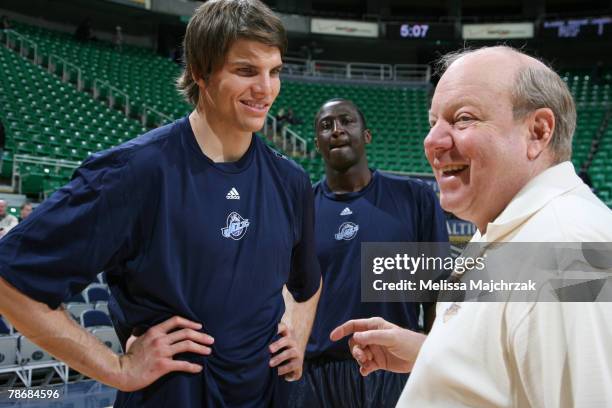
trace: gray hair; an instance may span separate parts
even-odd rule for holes
[[[555,116],[555,126],[550,145],[556,164],[571,159],[572,149],[572,140],[576,125],[576,107],[572,96],[566,84],[555,71],[542,61],[538,59],[542,64],[527,65],[519,69],[514,79],[514,83],[510,88],[514,120],[524,119],[529,113],[541,108],[550,108]],[[445,54],[435,63],[436,73],[441,76],[455,61],[462,57],[484,49],[499,49],[534,58],[511,46],[501,45],[493,47],[484,47],[476,49],[466,49]]]

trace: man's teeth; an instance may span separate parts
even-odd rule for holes
[[[265,104],[261,104],[247,101],[244,101],[242,102],[248,106],[258,109],[263,109],[267,106]]]
[[[469,166],[465,165],[449,165],[451,166],[446,166],[443,168],[442,169],[442,173],[445,174],[452,172],[459,171],[466,169]]]

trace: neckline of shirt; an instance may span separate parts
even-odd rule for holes
[[[362,196],[370,190],[375,183],[375,181],[378,177],[378,171],[376,170],[370,169],[371,173],[371,179],[367,185],[360,190],[354,192],[344,193],[337,194],[332,191],[327,183],[326,176],[321,180],[321,184],[324,195],[329,198],[333,200],[340,201],[346,201],[354,199]]]
[[[258,137],[254,134],[251,135],[251,141],[247,150],[239,160],[231,162],[215,162],[203,153],[197,141],[189,120],[189,116],[185,116],[181,121],[181,125],[183,128],[185,137],[187,138],[187,142],[199,157],[200,157],[210,166],[224,173],[241,173],[248,169],[253,160],[255,147]]]

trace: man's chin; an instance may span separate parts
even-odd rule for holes
[[[447,194],[440,192],[439,200],[441,208],[445,211],[453,214],[458,217],[460,216],[458,214],[462,213],[463,207],[463,203],[464,205],[466,199],[456,194]]]
[[[342,173],[348,170],[355,165],[355,163],[347,160],[338,160],[334,161],[327,162],[329,167],[337,172]]]
[[[254,133],[259,131],[263,128],[265,123],[265,119],[261,119],[257,118],[259,119],[250,119],[242,121],[242,128],[245,132]]]

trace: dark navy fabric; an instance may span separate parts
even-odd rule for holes
[[[315,185],[315,229],[317,252],[323,276],[323,287],[312,332],[307,349],[307,358],[329,357],[334,359],[351,358],[346,338],[338,342],[331,342],[329,335],[334,328],[348,320],[378,316],[406,328],[417,329],[420,305],[412,303],[361,303],[360,255],[362,242],[449,242],[445,216],[439,205],[436,195],[428,186],[420,181],[373,171],[371,182],[359,192],[335,195],[329,188],[325,179]]]
[[[305,361],[303,375],[300,380],[288,384],[287,408],[394,408],[408,379],[408,374],[396,373],[379,369],[365,377],[361,376],[358,365],[355,360],[338,360],[316,359]]]
[[[54,308],[80,291],[105,269],[112,297],[109,305],[116,329],[123,344],[132,332],[140,333],[176,314],[203,324],[203,331],[215,337],[212,356],[205,357],[188,354],[178,357],[203,364],[205,369],[199,374],[175,373],[165,376],[143,391],[118,394],[117,407],[262,407],[275,405],[278,378],[275,370],[269,368],[269,345],[276,338],[277,326],[284,311],[282,288],[285,282],[297,301],[308,300],[319,287],[320,271],[315,254],[313,231],[313,194],[308,177],[300,167],[270,149],[256,136],[242,159],[232,163],[213,163],[200,151],[187,117],[112,149],[93,155],[76,171],[72,181],[39,206],[35,212],[0,241],[0,275],[25,294]]]

